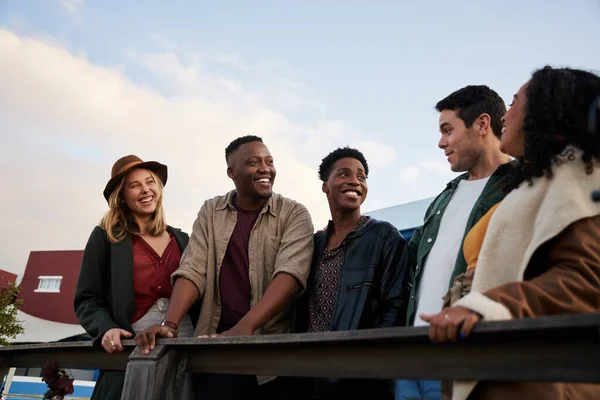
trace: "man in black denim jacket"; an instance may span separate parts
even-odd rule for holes
[[[332,217],[326,230],[315,233],[315,248],[306,292],[299,301],[296,309],[295,324],[296,332],[318,332],[391,327],[405,314],[406,304],[402,301],[408,295],[402,292],[406,286],[403,282],[408,273],[409,258],[407,244],[396,228],[389,223],[361,215],[360,207],[366,198],[368,189],[367,185],[368,167],[366,159],[359,150],[347,148],[339,148],[323,159],[319,171],[323,191],[327,196]],[[300,396],[301,390],[296,391],[300,397],[323,399],[337,398],[342,395],[344,399],[385,398],[391,396],[388,382],[373,380],[305,380],[303,387],[306,391]]]

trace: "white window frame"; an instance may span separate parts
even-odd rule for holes
[[[39,276],[38,279],[39,279],[38,288],[33,291],[39,293],[60,293],[60,287],[62,282],[63,276]]]

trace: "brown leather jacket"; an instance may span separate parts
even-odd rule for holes
[[[600,215],[578,221],[572,224],[557,237],[541,246],[531,260],[525,273],[524,281],[505,284],[483,293],[488,297],[506,306],[514,318],[524,318],[565,314],[600,313]],[[537,399],[552,400],[575,400],[600,399],[600,385],[567,383],[501,382],[480,381],[468,399],[503,400]]]

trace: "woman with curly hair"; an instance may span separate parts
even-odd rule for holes
[[[429,333],[431,340],[438,342],[454,341],[466,337],[479,320],[502,320],[556,315],[600,312],[600,203],[592,200],[592,192],[600,188],[600,133],[588,129],[590,107],[600,94],[600,76],[576,69],[546,67],[535,72],[514,97],[513,103],[505,115],[501,149],[518,160],[507,188],[512,191],[479,222],[488,224],[481,234],[468,235],[463,247],[478,250],[477,266],[470,293],[435,315],[422,315],[423,319],[431,323]],[[600,385],[565,383],[499,382],[453,382],[452,399],[561,399],[566,398],[593,399],[600,393]]]

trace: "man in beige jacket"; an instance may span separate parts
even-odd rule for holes
[[[206,201],[198,213],[189,243],[182,256],[179,269],[172,275],[173,290],[168,308],[161,324],[151,327],[136,337],[136,342],[145,354],[155,347],[155,337],[177,337],[179,324],[186,313],[197,301],[201,301],[201,311],[195,331],[196,335],[242,336],[256,334],[277,334],[290,332],[289,312],[292,299],[305,289],[313,251],[313,224],[305,206],[272,192],[276,172],[271,154],[260,137],[246,136],[235,140],[226,148],[227,173],[235,185],[235,190]],[[193,377],[197,396],[206,399],[283,398],[283,390],[277,379],[259,386],[255,376],[199,374]]]

